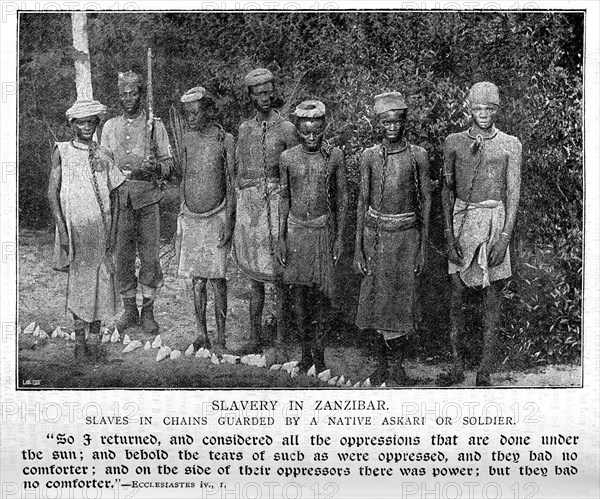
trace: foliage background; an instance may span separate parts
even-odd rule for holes
[[[502,107],[498,128],[521,139],[524,153],[522,196],[513,249],[513,276],[504,292],[507,299],[503,327],[504,361],[524,365],[580,361],[581,345],[583,177],[582,125],[584,13],[370,12],[283,13],[89,13],[88,22],[94,96],[109,106],[109,117],[119,113],[116,88],[116,72],[131,69],[145,75],[146,47],[154,47],[154,84],[156,113],[168,123],[169,108],[186,89],[202,83],[218,96],[222,125],[235,135],[240,122],[252,114],[241,80],[249,70],[262,65],[276,72],[285,112],[303,99],[316,97],[324,101],[330,114],[329,138],[345,150],[353,197],[345,264],[346,282],[339,301],[354,304],[358,281],[349,272],[359,153],[378,139],[371,107],[373,94],[397,89],[407,95],[410,105],[409,140],[428,149],[435,188],[430,266],[423,280],[422,327],[417,351],[433,357],[447,354],[447,295],[444,257],[434,250],[443,246],[438,179],[442,163],[441,148],[444,137],[469,125],[463,98],[471,84],[484,80],[494,81],[501,89]],[[76,100],[70,15],[58,13],[21,13],[19,20],[19,217],[21,227],[47,228],[53,225],[46,198],[51,143],[71,137],[63,112]],[[354,334],[337,334],[340,342],[357,340]],[[469,351],[477,351],[477,340],[468,341]],[[342,319],[351,323],[351,312],[346,311]],[[473,314],[472,327],[480,325]]]

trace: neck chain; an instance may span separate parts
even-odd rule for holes
[[[258,116],[258,112],[255,116],[255,121],[265,129],[267,130],[276,125],[282,121],[283,121],[283,117],[281,115],[277,110],[274,109],[270,112],[277,116],[275,120],[270,122],[268,121],[259,121]]]
[[[403,145],[398,149],[390,150],[390,144],[388,140],[386,138],[384,141],[383,146],[386,147],[387,155],[391,155],[396,154],[402,152],[408,148],[408,142],[406,138],[403,138]]]
[[[479,139],[479,137],[486,140],[493,139],[497,134],[497,130],[494,125],[493,127],[492,125],[490,133],[486,135],[480,133],[474,134],[473,129],[473,127],[470,127],[468,131],[468,136],[473,139]]]

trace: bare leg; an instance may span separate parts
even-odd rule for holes
[[[307,288],[304,286],[296,285],[292,287],[291,293],[291,297],[297,322],[296,327],[298,329],[302,355],[301,360],[297,367],[299,368],[301,372],[306,372],[313,364],[313,356],[311,350],[311,341],[307,321],[308,309],[307,311],[306,302]]]
[[[501,290],[502,284],[499,282],[494,282],[485,290],[484,305],[484,320],[483,343],[483,349],[482,358],[477,375],[476,381],[476,385],[481,386],[491,386],[490,375],[495,365],[497,340],[498,335],[497,326],[501,310]]]
[[[449,372],[441,374],[435,382],[440,386],[448,386],[462,382],[464,379],[464,364],[460,354],[460,336],[464,331],[464,322],[463,299],[465,286],[461,280],[459,274],[455,273],[450,275],[451,286],[450,307],[450,336],[453,358],[453,366]]]
[[[265,297],[265,286],[263,282],[251,280],[251,287],[250,312],[250,335],[251,337],[250,342],[258,348],[260,347],[262,336],[262,319]]]
[[[313,301],[317,309],[316,322],[316,326],[312,346],[313,344],[312,350],[315,367],[317,372],[321,372],[325,370],[326,366],[324,357],[327,328],[326,319],[327,321],[328,299],[319,290],[312,289]]]
[[[89,323],[85,322],[85,321],[75,314],[73,314],[74,327],[76,336],[75,343],[74,355],[76,360],[84,362],[91,360],[91,354],[88,348],[86,341],[86,331],[89,327]]]
[[[207,329],[206,318],[207,295],[206,288],[207,279],[198,277],[192,277],[192,286],[197,329],[198,335],[193,344],[195,350],[199,350],[201,348],[210,348],[211,344]]]
[[[90,323],[89,330],[89,335],[86,342],[87,344],[87,350],[93,360],[99,361],[105,359],[107,355],[107,351],[101,343],[100,333],[101,327],[101,321],[97,320]]]
[[[234,352],[238,355],[243,355],[260,353],[262,350],[262,315],[264,306],[265,294],[265,284],[259,281],[251,280],[251,293],[249,310],[250,314],[250,340]]]
[[[217,332],[217,339],[216,346],[223,350],[226,350],[226,339],[225,332],[227,308],[227,282],[225,278],[218,279],[211,279],[211,283],[214,291],[215,313],[215,317]]]
[[[276,341],[277,345],[281,345],[288,339],[289,331],[289,319],[288,315],[289,309],[290,294],[288,291],[287,287],[282,280],[277,280],[275,283],[275,294],[276,304],[277,324]],[[293,308],[296,310],[295,304]]]
[[[388,358],[389,354],[389,348],[382,334],[374,330],[369,330],[376,335],[377,348],[377,367],[369,376],[370,381],[376,386],[378,386],[389,379],[390,374]]]

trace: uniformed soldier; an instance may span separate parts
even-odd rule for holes
[[[162,197],[161,181],[169,177],[173,166],[173,160],[168,137],[164,124],[158,118],[154,118],[154,128],[150,140],[147,133],[147,115],[141,104],[143,89],[143,81],[141,76],[130,70],[118,75],[119,100],[124,114],[107,121],[102,134],[102,143],[113,152],[116,164],[127,178],[120,190],[120,212],[117,224],[117,269],[119,289],[124,305],[124,312],[116,327],[122,331],[139,323],[146,334],[158,334],[158,325],[153,316],[153,306],[159,289],[164,282],[159,257],[159,242],[160,230],[159,203]],[[136,297],[138,283],[143,299],[141,316],[138,311]],[[139,276],[136,276],[135,265],[137,254],[141,264]]]

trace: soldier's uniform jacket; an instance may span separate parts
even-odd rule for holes
[[[113,153],[116,164],[128,179],[120,189],[120,197],[121,203],[126,205],[129,200],[134,210],[159,202],[162,197],[162,191],[153,178],[141,169],[144,160],[150,152],[150,144],[146,144],[146,128],[147,116],[143,110],[138,118],[128,119],[122,115],[108,120],[103,128],[102,137],[102,144],[110,149]],[[156,145],[157,159],[160,163],[162,179],[168,177],[170,173],[170,161],[172,154],[166,129],[163,123],[159,118],[155,118],[154,133],[154,140]]]

